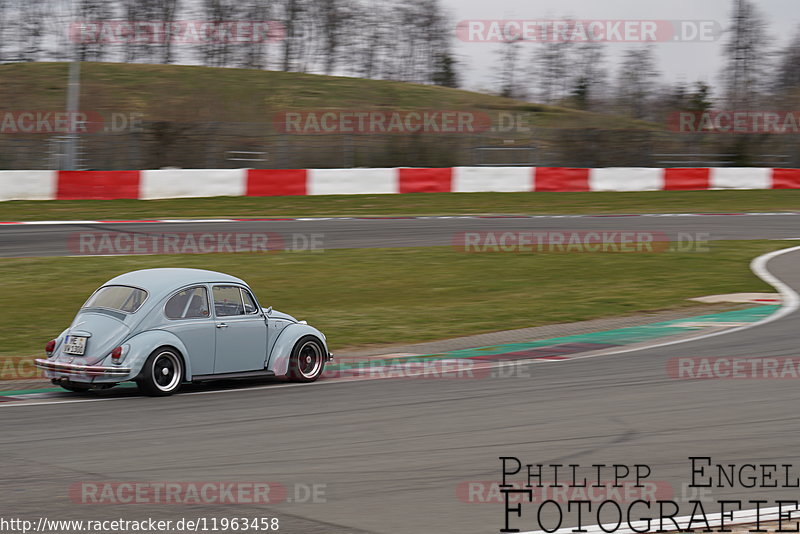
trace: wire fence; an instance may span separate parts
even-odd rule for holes
[[[619,130],[576,128],[531,128],[524,132],[486,132],[463,134],[341,134],[296,135],[276,133],[271,123],[185,123],[154,121],[144,122],[135,130],[120,132],[100,131],[78,135],[78,167],[87,170],[150,169],[168,167],[193,168],[331,168],[369,167],[537,166],[598,167],[694,167],[717,166],[800,167],[800,135],[770,135],[692,134],[647,130]],[[0,138],[0,169],[63,169],[69,135],[3,134]]]

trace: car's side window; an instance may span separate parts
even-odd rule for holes
[[[242,293],[239,287],[235,286],[213,286],[213,292],[215,312],[218,317],[223,316],[230,316],[245,315],[242,297]]]
[[[253,297],[248,290],[242,289],[241,291],[243,299],[244,306],[244,310],[246,314],[253,314],[257,312],[258,308]]]
[[[209,310],[207,292],[204,287],[195,287],[182,290],[171,297],[167,302],[165,306],[165,315],[170,319],[199,318],[207,318],[209,315]]]

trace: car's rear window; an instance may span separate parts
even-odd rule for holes
[[[147,296],[147,292],[141,289],[127,286],[105,286],[96,291],[87,301],[83,307],[88,308],[98,307],[116,310],[128,313],[135,313],[143,303]]]

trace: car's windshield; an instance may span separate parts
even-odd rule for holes
[[[129,313],[133,313],[138,310],[148,295],[144,290],[132,287],[124,286],[106,286],[101,288],[92,295],[83,306],[83,308],[89,308],[98,307],[111,309]]]

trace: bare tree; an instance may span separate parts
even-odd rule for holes
[[[113,16],[112,4],[103,0],[74,0],[70,3],[72,7],[70,30],[78,30],[78,26],[86,24],[99,25],[108,22]],[[82,61],[101,61],[106,57],[108,50],[108,44],[97,33],[93,39],[80,39],[80,31],[70,31],[75,51],[73,58]]]
[[[352,5],[344,0],[318,0],[316,10],[317,22],[321,28],[320,37],[323,51],[322,70],[325,74],[332,74],[339,58],[340,48],[347,35],[353,29],[350,25],[354,17],[354,10]]]
[[[768,68],[768,42],[766,32],[766,25],[757,7],[749,0],[734,0],[734,6],[729,39],[725,46],[726,65],[724,73],[726,96],[729,104],[735,108],[746,109],[754,105],[759,94],[763,89],[762,83]]]
[[[386,48],[383,52],[381,77],[403,81],[421,83],[432,83],[437,64],[443,55],[450,55],[451,44],[450,39],[452,31],[449,27],[447,19],[439,0],[409,0],[395,5],[387,4],[387,10],[383,13],[391,22],[386,28],[387,32],[384,36]]]
[[[520,36],[505,36],[498,53],[500,57],[500,69],[499,73],[500,91],[501,96],[509,98],[517,98],[522,96],[518,80],[520,44]]]
[[[6,35],[8,26],[7,21],[9,14],[10,3],[9,0],[0,0],[0,62],[5,61],[6,59],[5,53]]]
[[[458,88],[460,83],[457,66],[457,61],[450,51],[445,51],[438,54],[436,58],[435,68],[432,79],[432,84],[454,88]]]
[[[173,37],[171,30],[171,24],[175,21],[179,6],[179,0],[160,0],[157,4],[157,15],[165,25],[165,38],[161,48],[161,63],[168,64],[174,62]]]
[[[46,23],[48,12],[48,0],[20,0],[15,7],[16,17],[14,24],[16,31],[17,59],[24,61],[35,61],[41,59],[41,55],[45,50],[44,43]]]
[[[203,17],[207,23],[211,24],[214,30],[210,39],[198,47],[204,65],[218,67],[230,66],[234,63],[235,55],[232,43],[226,38],[225,25],[239,18],[240,6],[239,2],[235,0],[203,0],[201,6]]]
[[[321,67],[322,72],[333,72],[335,64],[340,64],[343,71],[367,78],[378,78],[420,83],[433,83],[454,86],[458,83],[456,63],[452,53],[452,30],[439,0],[410,0],[400,3],[383,0],[334,0],[341,6],[338,12],[339,42],[332,48],[324,25],[322,31],[316,34],[323,44],[323,61]],[[329,56],[331,49],[335,56]]]
[[[665,84],[654,92],[651,102],[649,117],[670,123],[675,122],[675,114],[679,112],[691,112],[699,114],[709,111],[712,107],[712,87],[704,81],[697,81],[692,84],[688,84],[684,81],[670,84]]]
[[[439,0],[431,0],[422,7],[427,11],[423,26],[426,32],[424,38],[426,43],[424,59],[425,65],[424,82],[454,87],[458,85],[457,63],[452,51],[452,38],[453,34],[450,22],[451,18],[441,5]]]
[[[411,0],[407,2],[400,3],[395,6],[393,19],[396,25],[393,29],[393,37],[392,41],[395,45],[391,58],[384,58],[384,65],[392,67],[385,70],[384,77],[402,81],[417,82],[421,81],[419,72],[421,67],[423,52],[422,48],[423,36],[425,31],[422,27],[421,20],[424,15],[422,11],[422,0]]]
[[[306,0],[282,0],[280,5],[281,15],[281,20],[285,30],[282,55],[281,67],[283,71],[291,71],[295,68],[297,61],[303,51],[302,20],[306,11]]]
[[[712,88],[708,83],[701,81],[697,81],[694,86],[694,90],[689,94],[688,105],[687,110],[702,113],[708,111],[712,108],[713,104],[711,98],[712,92]]]
[[[250,42],[240,43],[241,51],[239,67],[262,69],[267,67],[270,42],[275,36],[277,31],[272,19],[271,3],[261,0],[251,0],[242,3],[242,15],[244,19],[254,25],[253,38]],[[263,29],[263,25],[267,25],[267,33],[257,32],[258,27]]]
[[[574,104],[578,109],[587,110],[592,109],[600,94],[602,88],[605,84],[606,80],[604,65],[604,49],[602,43],[592,42],[577,44],[574,49],[570,63],[574,67],[568,75],[569,83],[569,95]]]
[[[269,68],[272,53],[273,64],[284,71],[317,72],[328,74],[347,73],[367,77],[456,86],[458,82],[457,63],[452,52],[452,27],[439,0],[255,0],[0,0],[0,58],[30,61],[45,59],[69,60],[75,57],[82,61],[120,60],[126,62],[156,63],[195,62],[218,67]],[[206,24],[189,28],[177,22],[187,15],[187,19],[203,20]],[[195,34],[203,40],[190,46],[177,47],[176,41],[191,40]],[[280,43],[270,41],[277,35],[275,22],[283,25]],[[111,35],[122,38],[119,42],[108,40]],[[249,31],[247,37],[236,32]]]
[[[800,104],[800,27],[797,32],[789,44],[780,52],[777,70],[774,85],[776,89],[778,104],[792,106]]]
[[[135,25],[141,25],[135,31],[142,33],[130,35],[124,44],[124,52],[123,57],[126,62],[150,62],[171,63],[175,61],[175,55],[173,45],[174,38],[171,23],[175,22],[179,6],[179,0],[119,0],[122,14],[125,22]],[[152,27],[140,23],[155,23]]]
[[[361,4],[353,4],[352,20],[353,35],[345,44],[345,52],[352,61],[347,71],[351,73],[366,78],[373,78],[380,77],[382,59],[387,56],[390,48],[390,34],[389,27],[392,22],[390,18],[392,11],[388,0],[376,0],[368,7]]]
[[[652,47],[639,48],[626,51],[620,67],[617,92],[618,105],[631,116],[638,119],[644,119],[652,115],[648,107],[655,89],[655,82],[659,76]]]
[[[571,57],[575,42],[569,38],[563,38],[567,35],[572,35],[573,31],[564,31],[560,36],[546,35],[537,50],[534,50],[532,63],[534,75],[538,89],[538,98],[545,103],[554,103],[567,97],[570,84]],[[565,18],[567,25],[571,29],[572,23]]]

